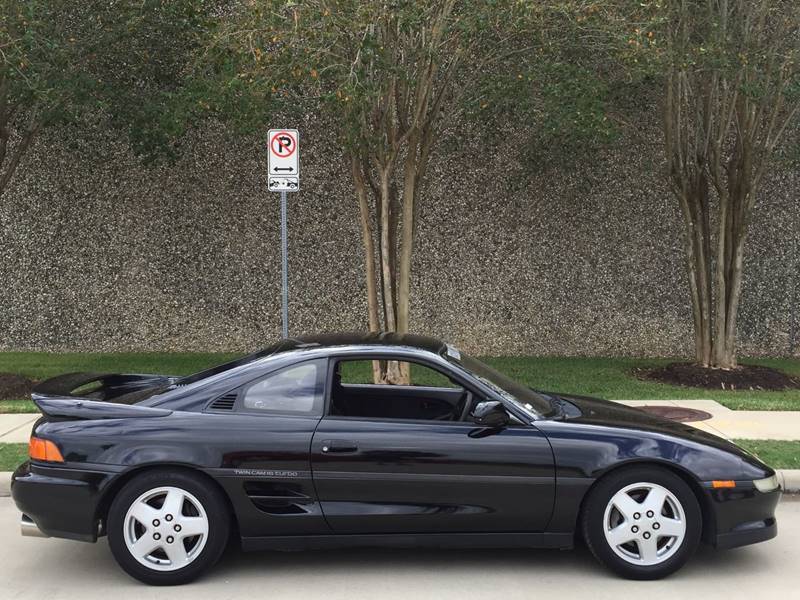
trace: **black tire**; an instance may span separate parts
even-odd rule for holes
[[[107,532],[110,549],[120,566],[131,576],[149,585],[177,585],[191,582],[216,564],[225,550],[229,538],[231,517],[226,499],[217,487],[200,475],[181,470],[159,469],[145,472],[129,481],[115,496],[109,510],[107,522]],[[160,571],[146,566],[138,561],[129,550],[125,540],[125,517],[132,504],[147,491],[162,487],[174,487],[189,493],[202,504],[208,519],[208,534],[201,551],[184,567],[170,571]]]
[[[695,552],[700,542],[702,530],[702,513],[696,497],[686,482],[672,472],[656,466],[628,467],[612,472],[600,480],[590,492],[585,502],[581,517],[581,530],[587,546],[598,561],[616,573],[626,578],[640,580],[652,580],[666,577],[681,568]],[[616,553],[606,538],[604,521],[606,508],[614,495],[627,486],[639,483],[648,483],[660,485],[670,491],[680,503],[685,514],[686,528],[684,537],[680,545],[674,553],[659,564],[649,565],[633,564]]]

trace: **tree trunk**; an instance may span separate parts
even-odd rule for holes
[[[41,127],[41,123],[34,121],[25,129],[21,131],[19,141],[15,144],[11,144],[12,130],[15,114],[19,106],[9,103],[7,94],[6,83],[0,79],[0,197],[2,197],[10,182],[17,170],[22,159],[29,149],[36,135]]]
[[[744,249],[744,235],[737,242],[733,254],[730,270],[729,297],[728,301],[724,339],[725,348],[723,364],[719,364],[719,368],[735,368],[737,364],[736,341],[738,310],[741,294],[742,272]]]
[[[726,242],[724,254],[721,258],[725,279],[724,314],[717,324],[717,342],[720,347],[715,358],[715,367],[730,369],[737,367],[736,339],[738,312],[741,295],[744,253],[750,212],[753,202],[750,190],[750,166],[746,154],[736,153],[728,170],[728,209],[725,223],[720,219],[720,229],[723,230]]]
[[[398,313],[397,331],[406,334],[409,330],[410,302],[410,278],[414,239],[415,206],[417,182],[417,158],[418,134],[414,134],[409,141],[409,148],[404,167],[401,244],[399,262],[397,307]]]
[[[382,298],[384,311],[384,323],[387,331],[396,331],[396,309],[394,295],[394,272],[392,268],[392,258],[393,250],[391,246],[392,238],[390,213],[392,204],[390,174],[386,169],[380,175],[380,199],[379,238],[381,266],[382,290]]]
[[[414,240],[408,238],[410,231],[404,223],[413,223],[416,174],[409,178],[407,165],[403,182],[402,196],[404,203],[402,210],[402,248],[397,261],[398,229],[400,225],[396,213],[399,193],[392,180],[390,167],[378,173],[377,184],[370,179],[372,175],[362,161],[350,155],[352,175],[359,207],[365,258],[365,268],[367,299],[370,331],[408,332],[409,291],[411,250]],[[408,364],[395,361],[373,361],[373,382],[388,384],[409,384],[411,375]],[[376,246],[380,264],[376,264]],[[411,203],[405,205],[410,197]]]
[[[692,175],[682,175],[676,183],[676,192],[684,219],[684,236],[685,258],[692,304],[696,364],[706,367],[711,366],[713,361],[712,308],[711,239],[711,226],[709,210],[709,200],[710,186],[702,161],[695,161],[689,170]]]
[[[696,175],[691,188],[692,196],[689,202],[692,222],[691,237],[693,268],[697,288],[696,309],[697,317],[695,325],[696,347],[696,359],[699,365],[709,366],[712,360],[713,348],[713,341],[711,328],[712,310],[711,266],[711,225],[709,217],[709,182],[702,162],[696,161],[695,168]]]
[[[373,236],[373,227],[368,196],[368,186],[357,157],[350,156],[353,178],[359,205],[363,244],[365,255],[365,270],[369,328],[371,332],[380,332],[379,303],[375,262],[375,248]],[[384,379],[384,369],[379,361],[373,361],[373,379],[376,383]]]
[[[703,366],[710,366],[713,345],[710,326],[711,308],[709,278],[707,272],[710,265],[707,259],[708,254],[705,250],[707,242],[708,231],[703,227],[703,223],[697,220],[697,216],[693,208],[695,198],[685,197],[680,200],[685,214],[685,257],[691,295],[695,345],[695,352],[696,362]]]
[[[707,173],[700,162],[676,179],[676,192],[684,218],[685,236],[685,257],[692,303],[696,363],[704,367],[730,369],[737,367],[736,350],[736,328],[742,280],[742,273],[747,217],[752,201],[746,179],[746,164],[735,154],[728,171],[727,186],[717,188],[719,195],[719,212],[715,231],[712,232],[709,201],[710,185]],[[716,244],[711,243],[713,232]]]
[[[692,192],[680,200],[685,217],[685,257],[692,302],[696,363],[701,366],[714,368],[731,369],[737,367],[736,350],[736,328],[741,290],[745,235],[740,214],[732,215],[734,202],[729,199],[721,199],[719,221],[716,233],[715,256],[711,256],[711,229],[708,217],[704,212],[701,193],[695,187]],[[715,263],[712,276],[712,261]]]

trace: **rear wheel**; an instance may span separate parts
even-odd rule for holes
[[[114,499],[109,510],[107,531],[111,550],[118,563],[130,575],[146,583],[156,585],[172,585],[186,583],[196,578],[219,560],[228,540],[230,515],[224,498],[218,489],[201,477],[187,472],[173,472],[159,470],[144,473],[128,482]]]
[[[582,517],[582,528],[587,545],[598,560],[622,576],[633,579],[658,579],[679,570],[695,551],[699,543],[702,529],[702,516],[698,502],[689,486],[677,475],[657,467],[635,467],[610,473],[598,483],[587,498]]]

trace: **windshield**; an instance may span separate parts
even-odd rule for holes
[[[456,358],[449,351],[446,355],[447,360],[461,367],[483,382],[504,398],[530,413],[540,416],[548,416],[553,413],[553,407],[544,395],[538,393],[526,386],[510,378],[499,371],[477,359],[458,353]]]

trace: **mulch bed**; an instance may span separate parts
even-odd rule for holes
[[[0,373],[0,400],[29,398],[33,387],[36,382],[22,375],[6,373]]]
[[[780,391],[796,389],[800,389],[800,378],[793,377],[775,369],[763,366],[743,365],[731,370],[715,369],[702,367],[691,363],[672,363],[662,367],[651,369],[636,369],[634,374],[642,379],[680,386],[710,389]]]

